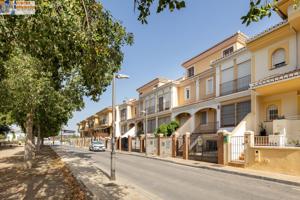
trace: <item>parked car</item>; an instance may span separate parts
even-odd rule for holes
[[[103,142],[101,141],[92,141],[91,145],[89,146],[89,150],[92,151],[105,151],[105,146]]]

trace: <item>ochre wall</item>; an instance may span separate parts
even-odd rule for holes
[[[179,106],[184,105],[195,102],[196,98],[196,86],[195,81],[193,81],[191,82],[178,87],[178,104]],[[190,98],[189,100],[185,100],[185,89],[186,87],[190,87]]]
[[[273,147],[274,148],[268,147],[261,147],[259,148],[253,147],[248,150],[246,157],[247,155],[249,159],[246,167],[253,169],[266,171],[271,172],[275,172],[284,174],[300,176],[300,148],[294,147],[277,148]],[[260,153],[260,161],[255,161],[255,152],[258,150]]]

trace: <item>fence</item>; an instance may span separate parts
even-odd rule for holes
[[[141,141],[140,138],[136,137],[135,137],[131,139],[131,147],[132,149],[131,150],[136,152],[140,152],[141,145]]]
[[[233,136],[230,138],[231,142],[231,151],[230,160],[233,161],[241,161],[243,160],[244,148],[244,136]]]
[[[172,138],[168,137],[164,137],[160,138],[160,156],[166,157],[171,156],[172,156]]]
[[[148,155],[157,155],[158,151],[157,152],[158,148],[158,142],[157,138],[153,137],[147,137],[146,141],[147,145],[146,143],[147,147],[146,145],[146,151]]]
[[[254,139],[254,145],[257,146],[286,146],[287,142],[286,142],[287,140],[285,136],[283,135],[270,135],[268,136],[255,136]]]

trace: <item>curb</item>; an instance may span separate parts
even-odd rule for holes
[[[79,179],[76,177],[71,169],[71,167],[67,163],[63,161],[61,156],[50,146],[50,147],[61,160],[68,169],[70,173],[70,174],[78,183],[81,188],[85,191],[87,198],[87,199],[91,200],[96,198],[95,197],[91,190]]]
[[[237,175],[246,177],[258,179],[267,181],[279,183],[294,186],[299,186],[300,188],[300,182],[297,182],[286,180],[274,178],[269,177],[265,176],[250,174],[241,172],[226,170],[227,169],[222,169],[206,166],[198,166],[182,163],[170,160],[163,159],[163,158],[147,156],[147,157],[143,155],[133,154],[125,152],[120,151],[116,151],[116,153],[128,155],[133,156],[141,157],[150,159],[157,160],[174,164],[190,167],[204,169],[209,170],[226,173],[229,174]]]

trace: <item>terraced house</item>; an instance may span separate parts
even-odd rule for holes
[[[198,159],[216,162],[217,156],[217,132],[224,132],[231,137],[227,160],[231,162],[237,161],[244,162],[244,134],[248,131],[253,131],[255,138],[255,145],[272,146],[300,146],[300,44],[300,8],[293,8],[293,0],[281,0],[278,4],[278,14],[284,19],[280,23],[251,38],[240,32],[234,34],[183,63],[182,66],[186,72],[185,76],[175,80],[171,80],[164,78],[156,78],[137,89],[139,96],[138,100],[125,101],[117,107],[116,130],[116,136],[128,137],[146,133],[151,134],[162,124],[166,124],[173,120],[178,120],[180,127],[175,133],[178,138],[187,133],[191,133],[191,139],[189,147],[190,154]],[[94,128],[99,126],[95,116],[91,116],[79,124],[81,136],[94,135],[101,132]],[[108,136],[112,132],[106,129],[102,136]],[[107,128],[112,125],[108,123]]]

